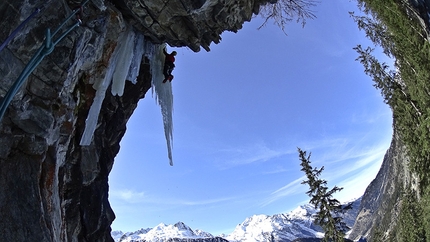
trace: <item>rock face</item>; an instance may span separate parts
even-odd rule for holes
[[[166,42],[172,46],[187,46],[197,52],[201,45],[205,50],[209,50],[209,46],[212,42],[219,43],[221,33],[226,30],[235,32],[241,29],[244,21],[250,21],[253,13],[257,14],[261,4],[268,1],[262,0],[158,0],[153,0],[149,1],[139,0],[115,0],[114,2],[125,12],[132,16],[132,24],[137,28],[148,35],[154,43],[159,43]]]
[[[394,129],[393,139],[391,145],[384,158],[381,168],[376,177],[367,188],[362,198],[359,212],[349,238],[355,241],[365,237],[368,241],[372,241],[371,233],[373,229],[378,229],[383,233],[391,231],[396,224],[400,208],[401,200],[401,193],[404,187],[416,187],[417,179],[412,176],[408,166],[408,157],[406,152],[406,148],[402,143]]]
[[[92,0],[87,3],[78,14],[82,22],[81,27],[72,30],[37,67],[16,94],[0,124],[0,241],[111,241],[110,225],[115,216],[108,202],[108,176],[119,148],[119,143],[126,130],[126,123],[137,104],[151,86],[150,57],[143,58],[136,86],[127,81],[123,96],[113,96],[108,88],[102,106],[93,140],[89,146],[80,146],[79,142],[85,127],[85,121],[95,95],[93,84],[104,78],[108,64],[118,43],[119,36],[130,26],[143,33],[152,44],[168,43],[175,46],[187,46],[196,51],[202,46],[207,50],[211,41],[218,43],[223,30],[237,31],[244,21],[249,20],[253,12],[258,12],[260,1],[246,0],[233,1],[151,0],[115,0],[111,2],[100,0]],[[42,43],[47,28],[56,29],[65,18],[79,5],[80,1],[70,0],[47,1],[43,0],[5,0],[0,2],[0,40],[5,40],[20,23],[34,12],[37,7],[43,6],[42,11],[29,21],[0,53],[0,97],[3,97]],[[79,21],[73,16],[64,26],[60,33]]]

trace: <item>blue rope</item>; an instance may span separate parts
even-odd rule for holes
[[[43,59],[53,51],[55,46],[69,33],[75,28],[79,26],[81,22],[79,19],[75,24],[70,27],[65,31],[54,41],[52,41],[52,37],[56,35],[61,29],[80,9],[75,9],[62,23],[53,33],[52,36],[49,28],[46,30],[44,43],[33,56],[31,60],[27,64],[16,81],[13,84],[6,94],[0,102],[0,121],[1,121],[6,111],[6,110],[13,98],[24,83],[28,77],[40,63]],[[85,0],[81,6],[83,6],[90,0]]]
[[[41,11],[43,7],[39,8],[38,8],[14,30],[6,39],[2,44],[0,47],[0,53],[8,44],[16,35],[26,24],[28,22]]]

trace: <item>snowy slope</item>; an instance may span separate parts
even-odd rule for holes
[[[182,222],[179,222],[173,225],[166,225],[162,223],[151,229],[144,229],[131,233],[124,233],[120,231],[113,231],[112,234],[115,242],[141,242],[145,241],[152,242],[214,242],[229,241],[234,242],[238,241],[255,242],[263,242],[276,241],[289,242],[299,238],[319,238],[323,237],[322,229],[313,224],[313,220],[312,215],[318,211],[311,205],[303,205],[288,213],[270,215],[254,215],[245,219],[245,221],[236,226],[235,230],[229,235],[221,235],[216,237],[209,233],[199,230],[193,230]],[[354,202],[353,209],[346,214],[345,221],[351,228],[357,214],[361,198]]]
[[[311,205],[305,205],[297,208],[289,213],[281,214],[277,214],[272,216],[264,215],[255,215],[248,218],[242,223],[238,225],[235,229],[226,239],[230,241],[253,241],[257,242],[262,241],[291,241],[297,238],[306,237],[322,237],[323,235],[322,230],[313,224],[312,216],[316,211]]]
[[[210,242],[221,241],[225,241],[223,238],[215,237],[211,234],[200,230],[193,230],[182,222],[179,222],[173,225],[166,225],[162,223],[151,229],[142,229],[135,232],[125,234],[120,231],[113,231],[112,236],[116,242],[141,242],[145,241],[150,242],[178,241],[205,241]]]
[[[312,205],[308,204],[299,207],[289,213],[277,214],[271,216],[265,215],[254,215],[248,218],[242,223],[236,226],[235,230],[229,235],[225,237],[227,240],[232,241],[262,242],[277,241],[288,242],[300,238],[320,238],[324,236],[322,229],[314,224],[313,216],[317,211]],[[353,208],[346,213],[344,221],[350,227],[352,227],[359,210],[361,198],[360,198],[353,202]]]

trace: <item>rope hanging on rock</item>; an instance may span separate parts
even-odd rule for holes
[[[49,28],[46,30],[44,43],[42,45],[27,64],[16,81],[13,84],[6,94],[0,102],[0,122],[5,114],[7,108],[14,97],[27,78],[40,63],[45,56],[49,55],[53,51],[55,46],[69,33],[75,28],[81,24],[81,20],[78,18],[77,22],[71,26],[66,30],[53,42],[51,38],[58,34],[63,27],[71,18],[79,13],[84,5],[88,3],[89,0],[85,0],[81,5],[80,8],[75,9],[60,25],[51,35],[51,33]]]
[[[36,8],[36,10],[19,25],[5,40],[1,45],[0,48],[0,52],[5,48],[12,39],[16,36],[18,32],[20,32],[23,27],[33,18],[45,8],[45,6],[51,1],[47,1],[40,7]]]

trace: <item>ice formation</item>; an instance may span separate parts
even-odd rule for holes
[[[121,45],[118,47],[118,58],[113,75],[111,92],[115,97],[115,95],[122,96],[124,91],[125,82],[132,62],[134,51],[133,47],[135,39],[135,35],[132,29],[128,28],[124,34],[122,38],[119,43]]]
[[[140,33],[135,33],[134,43],[133,50],[133,56],[128,73],[126,80],[128,80],[135,84],[137,83],[137,76],[138,76],[143,55],[145,51],[144,42],[144,36]]]
[[[85,129],[79,145],[86,146],[90,145],[95,131],[102,104],[109,86],[112,82],[111,94],[122,96],[124,91],[125,81],[127,80],[136,83],[143,55],[149,58],[150,62],[152,77],[152,87],[153,95],[160,106],[162,114],[165,136],[167,144],[169,163],[173,165],[172,153],[173,133],[173,102],[172,87],[170,82],[162,83],[164,77],[162,72],[165,58],[163,51],[165,44],[161,45],[153,45],[149,42],[145,42],[142,34],[136,33],[130,28],[119,38],[119,42],[109,62],[104,78],[95,82],[93,88],[97,91],[91,106],[86,120]]]
[[[119,42],[117,47],[113,53],[108,65],[104,78],[96,81],[93,85],[93,88],[97,91],[87,117],[84,132],[81,138],[80,145],[87,146],[91,144],[92,139],[97,123],[102,104],[109,86],[112,82],[112,90],[111,88],[112,95],[117,95],[122,96],[124,89],[125,82],[129,76],[135,80],[131,80],[134,84],[139,71],[140,65],[144,51],[144,40],[143,35],[134,32],[132,28],[128,28],[119,38]]]
[[[93,85],[93,87],[96,91],[96,93],[92,104],[89,110],[85,125],[85,129],[81,138],[80,145],[82,146],[86,146],[90,145],[97,124],[98,118],[105,95],[108,88],[111,82],[118,53],[118,47],[114,52],[107,68],[106,73],[104,79],[97,80]]]
[[[173,100],[172,87],[170,82],[163,83],[164,77],[162,72],[164,64],[165,57],[163,53],[163,49],[165,48],[165,44],[155,46],[151,60],[152,86],[153,96],[155,92],[155,98],[159,105],[160,105],[162,114],[165,136],[167,144],[168,154],[169,161],[171,166],[173,165],[172,153],[173,133]]]

